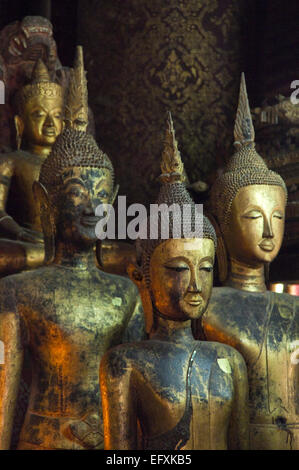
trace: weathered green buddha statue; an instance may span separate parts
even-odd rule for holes
[[[41,231],[38,204],[32,192],[32,183],[38,179],[41,166],[49,154],[52,146],[63,127],[63,90],[61,86],[51,81],[48,70],[39,58],[33,71],[31,83],[24,86],[20,91],[17,99],[18,113],[15,117],[18,150],[11,153],[0,155],[0,237],[0,275],[12,273],[25,269],[33,268],[42,264],[44,257],[43,239]]]
[[[103,447],[101,404],[98,375],[100,360],[106,350],[126,340],[138,340],[144,337],[144,324],[142,308],[137,289],[129,279],[101,272],[96,268],[94,246],[96,241],[95,228],[99,218],[95,216],[95,208],[101,203],[112,203],[115,196],[112,165],[108,157],[100,150],[91,136],[86,133],[66,128],[57,139],[50,154],[41,167],[39,181],[34,184],[35,197],[39,199],[41,210],[41,220],[44,233],[47,264],[37,269],[6,277],[0,281],[0,338],[5,348],[5,363],[0,366],[0,449],[9,449],[13,419],[21,369],[25,348],[30,352],[32,371],[32,381],[28,408],[20,437],[18,449],[99,449]]]
[[[299,449],[299,371],[298,360],[299,320],[299,299],[286,294],[278,294],[266,290],[264,269],[277,255],[283,239],[285,209],[287,194],[284,182],[278,174],[269,170],[255,149],[254,132],[247,96],[244,74],[241,80],[240,95],[235,127],[235,138],[237,149],[223,173],[216,181],[212,189],[211,203],[216,221],[219,225],[218,232],[218,255],[221,277],[225,287],[214,288],[208,310],[203,317],[203,326],[206,337],[209,341],[219,341],[234,347],[244,356],[248,369],[250,418],[250,449]]]
[[[162,186],[157,203],[168,206],[176,205],[175,211],[170,214],[167,224],[170,236],[164,237],[165,217],[148,218],[147,233],[155,226],[157,230],[157,239],[140,239],[137,248],[138,264],[129,266],[130,276],[139,287],[151,336],[149,340],[119,346],[108,351],[101,362],[100,379],[103,401],[105,449],[137,449],[140,442],[139,448],[152,450],[197,449],[246,449],[248,437],[247,391],[247,376],[244,360],[235,349],[219,343],[195,341],[191,331],[191,320],[201,317],[208,304],[212,287],[216,235],[210,222],[199,214],[182,181],[183,167],[175,139],[171,120],[169,120],[162,164]],[[184,205],[190,209],[183,223],[180,215]]]

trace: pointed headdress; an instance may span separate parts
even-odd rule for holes
[[[52,98],[63,98],[64,94],[63,87],[56,83],[51,80],[49,72],[47,68],[42,59],[38,59],[33,69],[30,83],[23,86],[19,92],[18,101],[20,111],[24,109],[24,105],[32,98],[38,96],[42,96]]]

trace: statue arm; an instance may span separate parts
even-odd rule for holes
[[[102,359],[100,369],[100,384],[101,388],[104,430],[104,446],[105,450],[135,450],[138,448],[137,429],[137,407],[132,369],[126,358],[125,350],[120,346],[110,350]]]
[[[0,450],[10,449],[10,445],[14,415],[18,392],[23,359],[23,350],[21,338],[20,323],[20,319],[15,308],[12,304],[15,296],[11,297],[12,292],[7,288],[6,284],[3,280],[0,284],[0,297],[1,301],[0,322],[0,344],[1,348],[0,367]]]
[[[228,441],[229,449],[238,450],[247,450],[249,447],[249,420],[248,397],[248,387],[247,370],[245,362],[242,356],[236,351],[234,362],[234,369],[233,373],[234,385],[234,401],[230,423]]]

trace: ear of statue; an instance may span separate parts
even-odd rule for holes
[[[46,264],[50,264],[54,260],[55,252],[55,229],[56,229],[53,210],[49,197],[48,193],[45,187],[39,182],[35,181],[33,184],[33,192],[35,196],[38,201],[40,209],[41,221],[44,236],[45,248],[45,260]]]
[[[18,115],[15,115],[14,118],[15,125],[16,131],[16,139],[17,149],[18,151],[21,147],[22,138],[24,130],[24,122],[22,118]]]
[[[117,196],[119,189],[119,185],[117,184],[114,189],[111,199],[110,204],[113,205]]]
[[[213,226],[215,230],[217,238],[217,245],[216,254],[218,266],[219,282],[224,283],[227,278],[228,274],[228,260],[227,251],[223,235],[220,228],[219,224],[215,217],[211,213],[206,214]]]
[[[146,329],[146,333],[149,334],[151,333],[153,326],[153,307],[150,292],[146,285],[144,277],[140,267],[137,264],[129,263],[127,267],[127,272],[130,278],[138,288],[142,303],[145,316]]]

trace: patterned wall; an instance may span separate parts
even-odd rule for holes
[[[115,165],[122,194],[127,194],[129,201],[148,203],[154,201],[152,192],[157,190],[156,178],[159,174],[159,162],[165,125],[165,113],[168,108],[172,111],[179,145],[191,183],[206,178],[216,169],[216,156],[229,153],[232,139],[233,121],[236,106],[241,68],[242,30],[245,2],[238,0],[116,0],[78,0],[78,41],[85,47],[85,60],[88,76],[90,103],[95,114],[98,142],[111,157]]]

